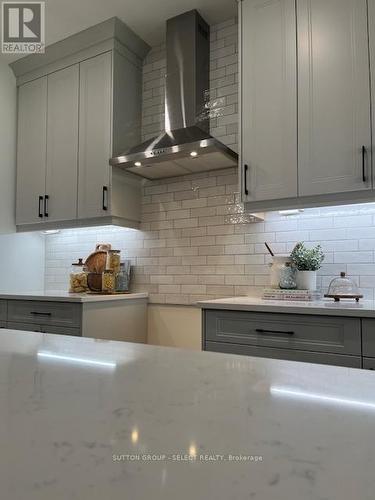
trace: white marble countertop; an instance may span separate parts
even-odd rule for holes
[[[78,294],[61,291],[53,291],[49,292],[39,291],[30,292],[8,293],[0,291],[0,299],[11,300],[33,300],[42,301],[65,302],[76,302],[80,303],[125,300],[144,299],[148,299],[148,293],[140,293],[118,294],[111,295],[91,294]]]
[[[135,500],[189,500],[193,497],[199,500],[290,500],[347,499],[374,500],[375,374],[370,371],[204,352],[200,353],[173,349],[62,336],[3,330],[0,334],[0,466],[1,498],[8,500],[112,500],[125,498]]]
[[[328,299],[317,301],[306,302],[302,301],[270,300],[265,300],[254,297],[243,296],[237,297],[201,301],[196,304],[203,309],[220,309],[259,312],[285,313],[298,314],[323,315],[338,316],[375,318],[375,301],[362,300],[358,303],[353,300],[344,300],[337,302]]]

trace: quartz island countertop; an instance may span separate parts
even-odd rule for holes
[[[366,300],[362,300],[358,303],[353,300],[346,299],[339,302],[335,302],[331,299],[327,299],[315,301],[265,300],[260,298],[245,296],[234,297],[202,301],[196,304],[203,309],[215,309],[244,311],[280,313],[320,315],[339,316],[369,318],[375,318],[375,301]]]
[[[42,291],[20,292],[9,293],[0,291],[0,299],[9,300],[32,300],[43,301],[66,302],[88,303],[95,302],[100,302],[117,300],[148,299],[148,293],[136,293],[114,294],[108,294],[72,293],[61,291]]]
[[[375,374],[369,371],[203,352],[196,352],[134,344],[35,333],[1,330],[0,335],[0,463],[1,497],[7,500],[96,500],[124,498],[135,500],[215,499],[220,500],[281,500],[353,499],[373,500],[374,462]]]

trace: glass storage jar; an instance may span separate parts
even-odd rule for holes
[[[103,272],[102,281],[102,291],[106,293],[113,293],[115,290],[115,273],[111,270],[106,270]]]
[[[124,292],[128,292],[130,287],[130,268],[131,270],[130,261],[128,260],[120,263],[120,271],[116,276],[116,291],[124,293]]]
[[[115,273],[121,272],[120,271],[121,255],[121,251],[119,250],[108,250],[107,253],[107,259],[106,266],[107,270],[111,270]]]
[[[298,288],[297,287],[296,278],[296,269],[292,267],[290,262],[286,262],[284,266],[281,267],[279,271],[280,275],[280,279],[279,284],[280,289],[289,289],[289,290]]]
[[[72,268],[70,274],[70,282],[69,293],[84,293],[88,291],[87,274],[83,260],[84,259],[79,259],[78,262],[72,264]]]

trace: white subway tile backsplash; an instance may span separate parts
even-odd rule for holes
[[[334,263],[347,263],[349,262],[354,263],[372,263],[374,259],[374,255],[372,251],[368,252],[358,251],[356,252],[335,252],[334,257]],[[327,263],[327,258],[326,261]]]
[[[356,242],[359,247],[359,250],[375,250],[375,239],[363,239]]]
[[[358,227],[367,227],[372,225],[372,215],[357,215],[355,216],[343,216],[334,218],[334,223],[335,227],[341,227],[346,228],[353,227],[357,228]]]
[[[210,254],[207,258],[207,264],[210,265],[233,265],[235,262],[235,256],[233,255],[214,255]]]

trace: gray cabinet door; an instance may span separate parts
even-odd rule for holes
[[[298,52],[298,163],[299,195],[316,195],[368,190],[372,189],[371,155],[369,67],[367,18],[367,0],[297,0]]]
[[[374,127],[375,121],[375,107],[374,103],[375,89],[375,0],[368,0],[369,32],[369,40],[370,60],[371,82],[372,106],[372,124]],[[373,187],[375,187],[375,168],[374,157],[373,159],[373,166],[372,170],[373,182]],[[374,132],[372,138],[373,148],[374,152],[375,139]]]
[[[375,319],[362,319],[362,350],[363,356],[370,357],[375,357]]]
[[[47,159],[46,182],[46,194],[49,198],[46,220],[51,221],[69,220],[77,218],[77,190],[78,168],[78,108],[79,78],[79,66],[78,64],[48,75],[47,136]]]
[[[297,124],[296,21],[295,0],[243,0],[240,4],[241,34],[241,145],[242,189],[244,201],[257,201],[297,197]],[[247,186],[248,194],[244,193]]]
[[[16,206],[16,224],[38,223],[43,220],[43,202],[45,191],[46,161],[46,134],[47,112],[47,77],[43,77],[20,86],[18,90],[18,128],[17,151],[17,183]]]
[[[110,172],[109,161],[112,152],[111,137],[111,125],[112,115],[111,111],[112,93],[112,54],[108,52],[92,58],[80,63],[80,97],[79,146],[78,204],[78,218],[90,218],[110,215],[109,197],[110,181]]]
[[[375,370],[375,358],[368,358],[364,357],[363,360],[363,368],[369,370]]]
[[[7,302],[4,300],[0,300],[0,321],[6,321],[7,317]]]
[[[205,314],[205,339],[209,341],[279,348],[291,350],[297,350],[321,352],[337,354],[361,355],[361,338],[360,319],[336,317],[247,312],[239,311],[227,311],[207,310]]]
[[[212,342],[206,342],[205,350],[215,352],[243,355],[295,361],[332,365],[356,368],[361,368],[361,357],[359,356],[338,355],[303,351],[296,351],[285,349],[280,349],[233,344],[228,344]]]

